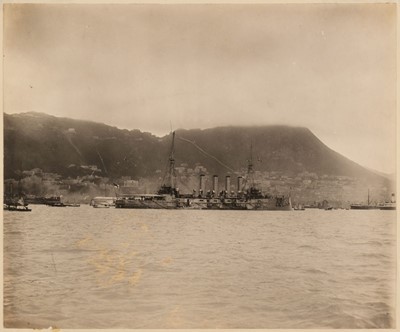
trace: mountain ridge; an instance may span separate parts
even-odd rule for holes
[[[4,177],[15,177],[15,171],[37,168],[67,176],[75,176],[69,165],[96,165],[101,171],[102,176],[113,177],[130,176],[134,178],[151,177],[164,166],[168,157],[171,141],[171,133],[161,137],[135,129],[122,129],[93,121],[72,119],[34,112],[12,114],[3,113],[4,130]],[[369,181],[384,181],[385,177],[362,166],[341,155],[328,147],[308,128],[283,125],[257,126],[222,126],[204,129],[176,129],[175,156],[177,165],[186,164],[191,168],[201,163],[209,172],[222,175],[230,172],[223,164],[238,173],[246,169],[252,144],[256,171],[273,172],[279,171],[290,175],[305,172],[315,173],[320,176],[332,175],[364,178]]]

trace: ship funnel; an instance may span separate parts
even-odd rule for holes
[[[228,174],[225,179],[225,189],[228,194],[230,191],[230,177]]]
[[[218,175],[214,175],[213,178],[213,190],[217,195],[218,193]]]
[[[243,179],[240,175],[237,179],[237,190],[238,192],[242,190],[243,184]]]
[[[200,176],[200,186],[199,191],[200,195],[204,195],[203,194],[205,190],[205,176],[206,175],[202,174]]]

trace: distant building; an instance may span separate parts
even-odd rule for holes
[[[23,171],[22,174],[25,176],[34,176],[32,175],[42,176],[43,172],[42,169],[38,168],[33,168],[35,169]]]
[[[83,166],[79,166],[83,169],[94,171],[98,172],[102,172],[101,171],[97,166],[98,165],[81,165]]]
[[[139,186],[139,181],[135,180],[125,180],[123,183],[123,187],[135,188]]]
[[[184,167],[175,167],[175,169],[179,174],[183,174],[186,170],[186,168]]]
[[[194,172],[198,174],[203,173],[207,173],[207,169],[204,166],[200,165],[196,165],[194,169]]]

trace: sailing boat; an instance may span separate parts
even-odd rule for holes
[[[180,207],[179,200],[177,199],[179,196],[179,189],[175,187],[175,178],[176,180],[175,171],[174,146],[175,140],[175,131],[172,134],[172,142],[170,151],[168,171],[164,178],[164,182],[163,184],[156,194],[136,194],[125,196],[119,196],[114,204],[116,208],[145,209],[176,209]]]
[[[370,192],[368,188],[368,193],[367,204],[351,204],[350,207],[351,209],[360,210],[364,210],[379,209],[379,206],[375,205],[372,205],[370,199]]]

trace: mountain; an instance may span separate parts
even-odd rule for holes
[[[257,170],[264,171],[280,171],[291,175],[303,172],[313,172],[320,176],[327,175],[346,176],[360,178],[376,179],[383,178],[330,149],[317,138],[309,129],[301,127],[279,126],[245,127],[223,127],[204,130],[178,130],[177,157],[184,158],[191,163],[201,158],[201,153],[193,149],[194,145],[178,139],[179,137],[194,141],[198,146],[207,148],[207,152],[216,157],[223,163],[230,166],[235,170],[247,167],[247,161],[250,157],[251,145],[253,152],[253,161]],[[217,169],[216,173],[221,173],[224,167],[210,159],[205,166],[214,170]]]
[[[17,114],[4,114],[4,178],[16,178],[18,171],[39,168],[46,172],[58,173],[65,177],[77,175],[84,165],[96,165],[99,170],[96,174],[111,178],[130,176],[134,178],[151,177],[159,170],[164,171],[168,159],[172,135],[161,137],[137,130],[123,130],[100,123],[56,117],[41,113],[30,112]],[[251,149],[255,169],[264,172],[278,171],[288,175],[293,175],[304,172],[312,172],[319,176],[328,175],[353,177],[375,182],[387,181],[384,177],[359,165],[327,147],[308,128],[284,126],[261,126],[257,127],[221,127],[203,130],[197,129],[176,131],[175,150],[176,165],[185,164],[192,168],[199,164],[207,168],[208,173],[222,175],[240,171],[246,168]]]

